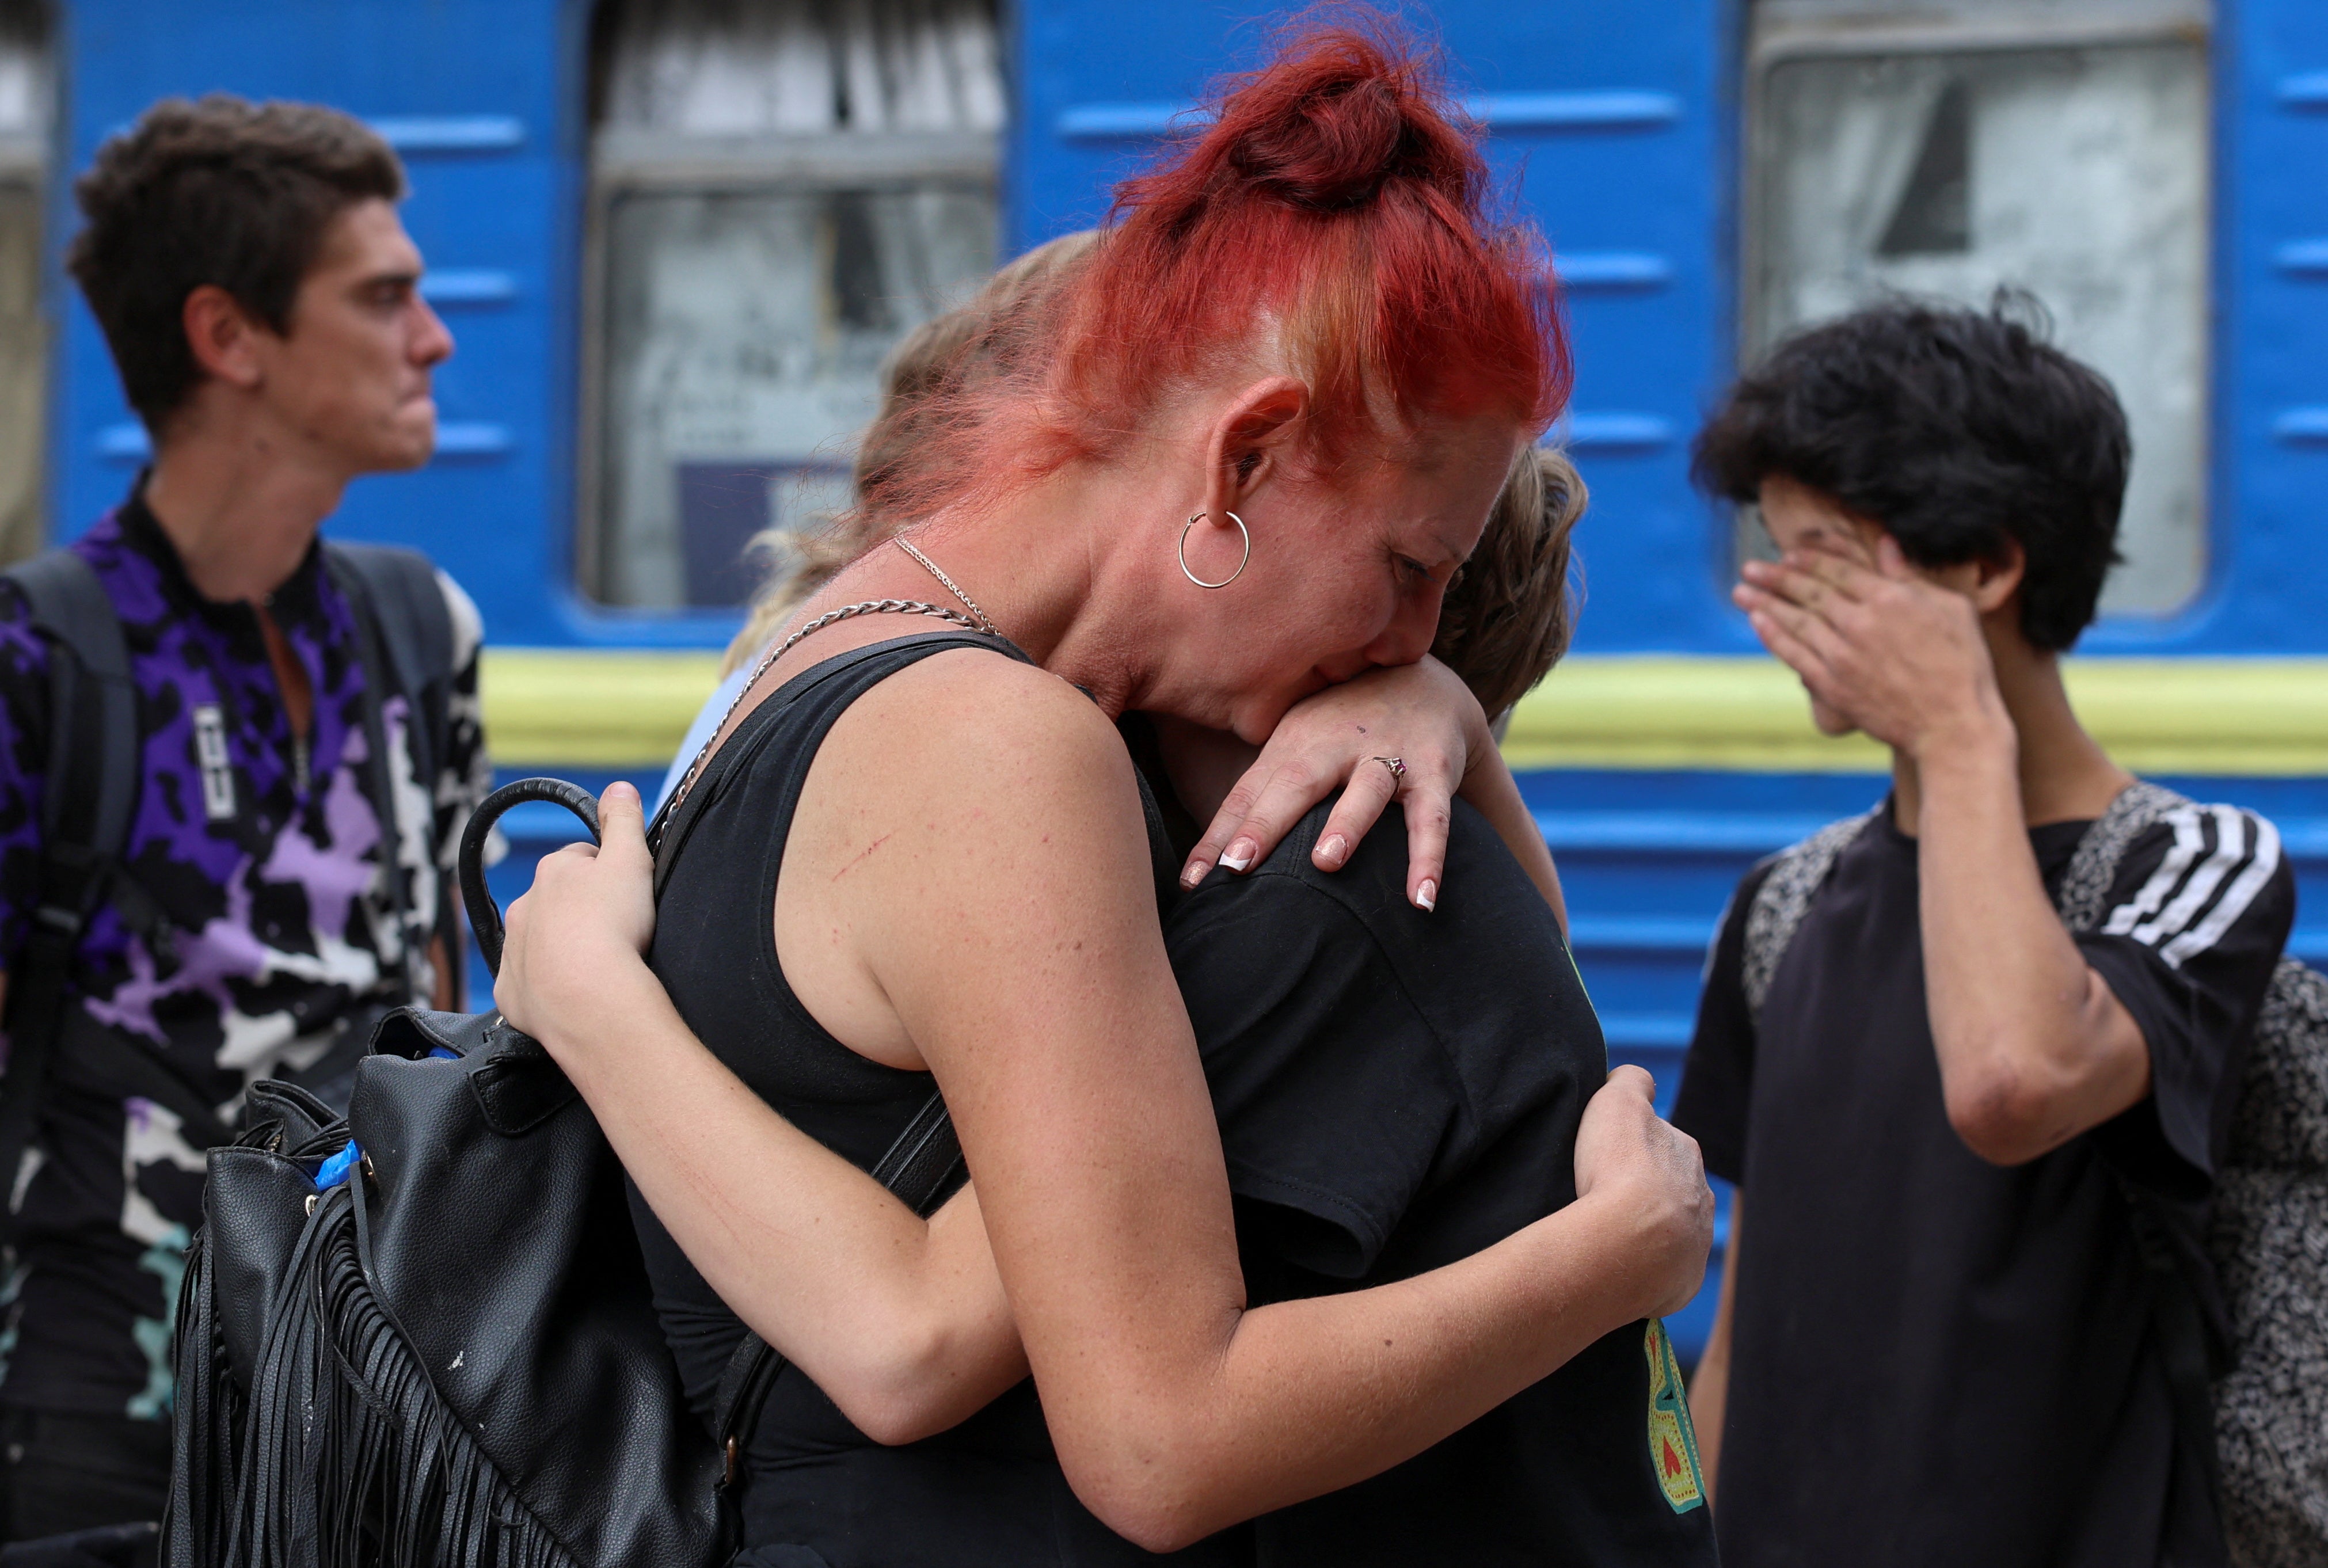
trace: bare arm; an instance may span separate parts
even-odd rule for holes
[[[1691,1410],[1708,1500],[1714,1500],[1726,1413],[1735,1288],[1742,1212],[1742,1193],[1732,1191],[1723,1280],[1720,1288],[1714,1321],[1690,1384]]]
[[[1971,598],[1918,578],[1886,538],[1879,573],[1821,552],[1751,565],[1740,596],[1768,646],[1798,672],[1814,693],[1908,759],[1916,769],[1920,925],[1929,1008],[1948,1113],[1957,1132],[1975,1153],[2000,1166],[2029,1161],[2138,1103],[2149,1090],[2150,1058],[2140,1028],[2079,950],[2049,899],[2029,840],[2018,770],[2018,746]]]
[[[1568,929],[1568,916],[1556,868],[1543,832],[1499,752],[1491,752],[1474,763],[1460,793],[1488,821],[1551,908],[1565,938]]]
[[[1143,885],[1142,835],[1126,758],[1094,709],[1055,684],[996,693],[988,676],[957,688],[936,658],[876,690],[835,727],[810,786],[848,808],[802,813],[865,835],[821,928],[858,960],[945,1090],[977,1180],[988,1234],[1071,1482],[1101,1518],[1147,1546],[1174,1546],[1256,1513],[1360,1479],[1420,1451],[1541,1377],[1610,1328],[1685,1300],[1702,1273],[1706,1214],[1694,1147],[1654,1118],[1640,1075],[1620,1074],[1579,1147],[1580,1202],[1461,1264],[1380,1290],[1245,1311],[1216,1129]],[[595,1108],[608,1095],[596,1057],[625,1055],[667,1094],[671,1029],[652,1012],[661,994],[635,956],[646,918],[643,895],[593,884],[610,869],[575,850],[546,860],[537,891],[513,909],[502,1005],[565,1060]],[[752,1228],[718,1216],[782,1200],[814,1148],[790,1147],[764,1107],[703,1094],[714,1122],[690,1117],[684,1142],[725,1150],[710,1162],[615,1113],[609,1134],[675,1232],[702,1207],[715,1248],[762,1250]],[[811,1243],[765,1264],[808,1271],[825,1209],[799,1206],[784,1225]],[[590,905],[605,897],[634,899],[638,921],[615,941]],[[931,759],[975,754],[978,770],[941,769]],[[887,744],[850,744],[844,732],[858,725]],[[910,1225],[887,1257],[914,1253]]]
[[[1025,1376],[1028,1365],[992,1257],[974,1189],[966,1188],[925,1222],[841,1157],[784,1121],[696,1040],[643,964],[624,965],[618,1010],[631,1042],[625,1049],[559,1055],[652,1208],[714,1290],[752,1329],[805,1372],[867,1436],[885,1444],[912,1441],[957,1424]],[[612,855],[633,851],[646,865],[635,797],[621,802],[612,793],[601,809]],[[511,911],[513,934],[528,901]]]
[[[2010,725],[1964,730],[1927,749],[1919,829],[1920,911],[1929,1013],[1950,1122],[1969,1148],[1991,1162],[2010,1166],[2033,1160],[2138,1103],[2150,1090],[2150,1057],[2139,1026],[2079,950],[2045,892],[2023,818]]]

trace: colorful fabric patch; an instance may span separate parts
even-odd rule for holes
[[[1644,1347],[1649,1368],[1647,1436],[1650,1463],[1666,1499],[1676,1513],[1685,1513],[1703,1506],[1705,1500],[1703,1473],[1682,1376],[1661,1320],[1651,1319],[1646,1329]]]

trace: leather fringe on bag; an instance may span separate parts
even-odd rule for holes
[[[491,1015],[459,1016],[404,1009],[388,1017],[361,1064],[344,1121],[296,1086],[254,1084],[242,1134],[210,1154],[204,1227],[191,1245],[176,1323],[175,1464],[162,1552],[168,1568],[709,1568],[729,1551],[712,1435],[687,1408],[652,1307],[618,1161],[572,1085],[538,1044]],[[472,845],[519,798],[588,802],[574,787],[531,781],[497,792],[464,840],[463,886],[484,899]]]

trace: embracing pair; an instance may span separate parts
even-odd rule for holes
[[[623,1159],[667,1338],[699,1407],[748,1325],[789,1359],[741,1457],[746,1562],[797,1565],[1403,1562],[1712,1563],[1712,1535],[1677,1371],[1655,1319],[1696,1291],[1712,1208],[1694,1144],[1655,1117],[1646,1075],[1615,1074],[1564,943],[1548,859],[1470,691],[1429,655],[1448,588],[1560,408],[1569,372],[1541,249],[1486,216],[1486,167],[1416,61],[1373,39],[1314,33],[1235,89],[1172,162],[1123,188],[1120,221],[990,331],[1008,350],[929,391],[914,423],[914,456],[868,493],[914,546],[868,551],[804,603],[684,788],[684,840],[658,903],[636,796],[620,787],[605,803],[605,849],[552,855],[511,915],[498,1003],[559,1059]],[[866,1175],[935,1080],[957,1123],[972,1181],[925,1221]],[[1397,797],[1409,836],[1364,831]]]

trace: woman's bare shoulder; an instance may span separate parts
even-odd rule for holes
[[[1122,740],[1099,708],[1074,687],[1041,671],[973,651],[934,655],[867,692],[835,725],[812,768],[787,851],[787,868],[820,926],[839,932],[927,1059],[960,1029],[1011,1027],[1024,1040],[1044,1032],[1036,1005],[1042,986],[1098,988],[1122,997],[1140,996],[1148,1013],[1176,1004],[1158,926],[1137,778]],[[1059,1019],[1060,1039],[1082,1037]]]
[[[900,810],[918,822],[984,821],[987,836],[1009,840],[1018,826],[1037,822],[1047,843],[1131,831],[1144,851],[1144,827],[1134,771],[1121,736],[1100,708],[1076,688],[1036,666],[981,649],[959,649],[931,655],[883,681],[857,700],[831,729],[820,753],[812,788],[828,801],[847,801],[855,815]]]
[[[961,648],[931,655],[901,671],[858,699],[832,737],[852,750],[869,742],[895,749],[897,755],[928,760],[953,758],[966,767],[1018,759],[1044,772],[1084,772],[1103,756],[1122,765],[1115,780],[1129,784],[1131,766],[1120,736],[1101,709],[1078,689],[1037,666],[981,649]]]

